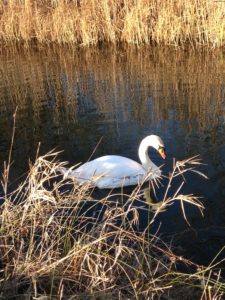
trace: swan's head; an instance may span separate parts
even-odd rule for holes
[[[159,136],[155,135],[150,135],[143,139],[141,143],[144,147],[145,148],[152,147],[156,149],[164,160],[166,157],[165,151],[165,147],[163,142],[161,138]]]

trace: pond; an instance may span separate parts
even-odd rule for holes
[[[9,152],[13,128],[13,114],[17,106],[15,139],[13,145],[10,183],[12,188],[18,184],[28,170],[29,158],[33,161],[40,143],[39,153],[44,154],[51,149],[64,150],[59,155],[59,160],[68,161],[70,166],[106,154],[117,154],[138,160],[137,149],[142,138],[150,134],[157,134],[164,140],[168,157],[164,162],[158,154],[150,150],[151,159],[158,165],[162,165],[163,174],[167,175],[171,172],[174,158],[179,161],[199,154],[204,165],[199,168],[210,178],[207,180],[195,175],[188,176],[183,192],[200,196],[205,207],[204,219],[196,209],[188,208],[187,215],[191,228],[183,220],[180,207],[175,205],[162,214],[159,220],[161,233],[171,234],[187,230],[187,237],[181,240],[191,252],[193,241],[197,244],[193,257],[198,251],[200,262],[207,260],[208,252],[212,253],[210,260],[225,243],[225,87],[225,55],[222,51],[206,52],[187,51],[168,49],[143,48],[138,49],[132,47],[125,50],[110,48],[95,50],[48,49],[27,51],[8,49],[0,53],[0,154],[1,172]],[[191,233],[196,229],[199,234],[199,239],[195,240]],[[205,241],[216,246],[212,249],[203,246]]]

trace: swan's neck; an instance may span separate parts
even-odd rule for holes
[[[139,156],[139,158],[143,166],[146,170],[148,170],[152,168],[155,168],[156,167],[154,163],[153,163],[149,157],[148,152],[149,145],[146,145],[144,141],[142,141],[139,148],[138,152]]]

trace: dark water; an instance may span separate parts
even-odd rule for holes
[[[195,175],[189,176],[182,193],[191,193],[201,196],[206,208],[203,219],[196,209],[187,207],[187,215],[193,229],[198,229],[198,239],[190,235],[192,231],[183,220],[179,206],[175,205],[160,216],[161,232],[179,232],[185,229],[189,232],[183,239],[189,248],[188,241],[194,241],[202,253],[202,257],[211,251],[214,255],[225,242],[225,88],[225,53],[221,52],[204,53],[188,52],[165,49],[157,50],[148,48],[121,50],[110,49],[98,50],[49,50],[27,52],[8,50],[0,54],[0,158],[1,168],[8,156],[11,140],[13,120],[12,116],[17,106],[15,141],[13,145],[13,163],[10,176],[11,187],[16,186],[28,168],[28,161],[34,159],[39,143],[41,141],[40,153],[44,154],[55,147],[65,151],[59,155],[59,159],[69,161],[70,165],[85,161],[93,154],[93,158],[106,154],[118,154],[137,160],[137,148],[142,138],[150,134],[157,134],[163,138],[167,151],[167,159],[165,163],[155,152],[149,152],[156,165],[164,164],[162,172],[166,175],[171,171],[173,159],[182,160],[198,154],[206,165],[200,168],[210,179],[206,180]],[[201,247],[205,240],[210,245],[216,246],[212,249]],[[93,151],[100,140],[97,150]]]

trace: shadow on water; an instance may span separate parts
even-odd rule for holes
[[[34,160],[39,142],[41,142],[40,155],[54,148],[65,151],[59,154],[59,159],[69,161],[69,166],[106,154],[118,154],[137,160],[137,149],[140,141],[144,136],[154,133],[162,137],[167,149],[167,159],[164,163],[154,151],[150,149],[150,155],[155,163],[162,166],[163,174],[168,175],[172,168],[174,158],[181,160],[199,154],[205,164],[200,169],[209,177],[209,181],[192,174],[186,177],[186,183],[182,191],[188,194],[192,193],[201,197],[206,208],[203,219],[197,209],[187,206],[187,217],[192,227],[190,229],[184,220],[178,203],[172,206],[157,219],[156,226],[166,236],[176,233],[174,240],[177,244],[186,243],[185,250],[193,232],[202,233],[203,238],[196,242],[195,255],[202,240],[211,245],[212,237],[216,238],[215,246],[206,247],[205,252],[215,253],[223,243],[223,236],[214,232],[223,232],[225,225],[225,169],[225,59],[222,51],[196,53],[166,49],[157,50],[146,48],[138,49],[130,48],[126,50],[107,48],[103,50],[77,50],[59,49],[24,52],[7,51],[0,54],[0,155],[1,167],[7,158],[10,145],[14,110],[18,106],[15,141],[13,147],[13,162],[10,175],[10,189],[14,189],[28,169],[28,159]],[[148,221],[148,214],[142,213],[140,217],[140,223],[143,228]],[[158,192],[156,206],[162,197],[165,185]],[[103,191],[95,191],[95,198],[102,197]],[[186,252],[192,256],[193,243]],[[93,151],[100,140],[101,142],[93,154]]]

